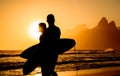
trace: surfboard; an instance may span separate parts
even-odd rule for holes
[[[56,49],[57,53],[57,54],[61,54],[69,50],[73,47],[76,45],[74,44],[76,44],[74,39],[70,39],[64,38],[62,39],[60,39],[58,43],[57,50]]]
[[[37,44],[33,46],[32,46],[24,51],[22,52],[20,56],[27,59],[27,60],[23,67],[23,74],[26,75],[33,71],[36,67],[40,65],[41,61],[40,63],[41,60],[41,57],[39,55],[41,54],[38,54],[42,52],[38,52],[38,50],[33,50],[39,45]],[[54,51],[58,54],[61,54],[69,50],[74,46],[76,45],[74,44],[76,44],[74,39],[62,38],[64,39],[60,39],[55,45],[58,45],[54,48],[57,48],[55,50],[57,51]],[[39,50],[40,50],[44,50],[40,48]],[[32,53],[34,54],[31,54]]]
[[[59,40],[58,44],[55,45],[58,45],[56,51],[58,54],[61,54],[72,48],[74,45],[75,47],[75,40],[66,38],[63,38]],[[38,48],[39,44],[36,44],[24,50],[20,55],[20,57],[27,59],[33,54],[31,53],[34,53]]]
[[[20,55],[20,57],[27,59],[38,49],[39,44],[36,44],[24,50]]]

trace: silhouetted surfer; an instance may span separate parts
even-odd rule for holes
[[[55,23],[55,19],[53,14],[49,14],[47,17],[47,21],[49,26],[46,31],[46,34],[44,35],[45,41],[44,43],[43,41],[43,46],[45,42],[45,46],[44,45],[45,48],[44,53],[46,53],[42,55],[44,55],[44,59],[41,64],[42,74],[42,76],[52,76],[50,75],[55,76],[57,76],[57,73],[54,71],[56,63],[57,63],[58,55],[56,52],[58,50],[54,50],[58,47],[55,46],[58,44],[56,44],[60,38],[61,33],[59,28],[56,26],[55,27],[54,21]]]
[[[42,33],[39,39],[41,43],[44,42],[45,38],[44,38],[46,33],[47,27],[46,29],[46,24],[42,22],[43,23],[39,23],[39,32],[41,32]]]
[[[46,24],[44,23],[40,23],[39,26],[39,31],[43,33],[42,34],[40,37],[40,43],[30,47],[25,50],[21,55],[21,57],[28,59],[24,65],[23,68],[23,74],[26,75],[30,73],[32,71],[39,65],[41,66],[42,76],[57,76],[57,73],[54,71],[56,63],[57,63],[58,55],[56,48],[57,50],[57,44],[60,39],[60,35],[61,35],[60,29],[56,26],[55,25],[54,23],[55,21],[54,15],[50,14],[47,17],[47,21],[49,26],[50,27],[46,28]]]
[[[42,22],[40,23],[39,24],[39,32],[41,32],[42,33],[40,37],[39,36],[40,43],[34,45],[29,47],[23,51],[20,55],[20,57],[27,59],[31,59],[29,58],[34,57],[35,54],[36,56],[36,52],[37,54],[41,54],[42,52],[41,48],[42,50],[42,43],[43,45],[42,41],[43,43],[45,39],[44,36],[46,32],[46,28],[47,30],[46,25],[46,24]],[[39,51],[37,51],[37,50],[38,50]],[[38,52],[39,52],[40,53],[38,53]],[[39,56],[40,56],[41,55],[39,55]]]
[[[40,65],[41,66],[42,76],[57,76],[57,73],[53,70],[55,70],[55,66],[57,62],[58,56],[60,54],[61,54],[70,49],[74,46],[75,46],[75,40],[66,38],[60,39],[60,36],[61,34],[60,30],[57,26],[56,27],[54,23],[55,21],[54,15],[50,14],[47,17],[47,21],[49,26],[50,27],[46,28],[46,24],[45,23],[41,23],[39,24],[39,28],[40,30],[38,31],[42,32],[42,34],[40,38],[40,43],[30,47],[23,51],[20,56],[27,59],[27,60],[24,65],[23,68],[23,74],[26,75],[33,71],[36,67]]]

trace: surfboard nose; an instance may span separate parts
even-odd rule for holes
[[[77,45],[76,44],[76,42],[73,38],[72,41],[73,46]]]
[[[67,47],[68,46],[70,48],[74,47],[76,44],[75,40],[73,39],[66,39],[65,43]]]
[[[75,46],[76,44],[75,40],[73,39],[66,38],[62,38],[62,40],[61,38],[58,44],[57,51],[58,54],[61,54],[69,50]]]

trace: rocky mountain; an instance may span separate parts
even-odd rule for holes
[[[118,28],[119,31],[120,29],[120,27],[116,27]]]
[[[107,48],[119,49],[120,51],[120,30],[118,30],[114,21],[108,22],[108,21],[104,16],[99,22],[96,27],[95,27],[91,29],[87,29],[83,31],[79,32],[77,32],[73,35],[75,36],[71,36],[76,40],[77,45],[76,46],[77,49],[109,49]]]

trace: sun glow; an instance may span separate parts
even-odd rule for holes
[[[42,74],[35,74],[35,76],[42,76]]]
[[[40,32],[39,31],[38,25],[40,22],[44,22],[40,20],[37,20],[33,21],[30,25],[29,29],[29,33],[31,37],[32,38],[36,40],[39,40],[39,38],[42,33]]]

